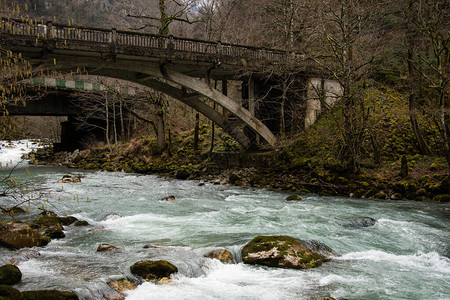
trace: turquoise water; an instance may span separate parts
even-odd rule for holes
[[[450,260],[448,256],[450,238],[449,229],[450,213],[445,205],[412,202],[392,201],[379,202],[357,199],[308,195],[298,202],[285,201],[286,193],[214,185],[207,183],[200,186],[198,181],[178,181],[152,176],[120,173],[90,172],[48,167],[30,167],[30,183],[42,188],[45,207],[62,215],[67,213],[92,224],[87,227],[66,226],[66,238],[52,241],[46,248],[35,248],[41,254],[35,258],[23,251],[0,250],[1,264],[15,258],[23,274],[23,281],[17,287],[22,290],[50,288],[74,290],[84,299],[102,299],[114,292],[105,284],[111,279],[127,276],[132,277],[128,269],[135,261],[165,259],[180,268],[170,285],[142,284],[125,299],[320,299],[324,296],[352,299],[450,299]],[[341,255],[317,268],[305,271],[278,269],[245,265],[241,261],[239,252],[242,246],[257,235],[288,235],[302,239],[315,239],[331,247]],[[215,260],[203,258],[203,254],[215,248],[226,248],[232,251],[236,259],[236,264],[223,264]],[[342,226],[348,221],[360,217],[372,217],[378,221],[372,228],[354,228]],[[68,173],[83,173],[86,177],[76,184],[61,184],[56,181]],[[97,253],[96,248],[103,242],[121,248],[118,253]],[[177,197],[173,203],[161,199],[171,195]],[[16,173],[26,177],[23,165]],[[31,212],[37,211],[37,207],[30,207]],[[144,249],[149,243],[153,248]]]

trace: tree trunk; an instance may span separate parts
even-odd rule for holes
[[[199,113],[200,112],[196,111],[195,120],[194,137],[194,150],[198,150],[199,138]]]
[[[109,122],[109,107],[108,96],[106,96],[105,99],[105,107],[106,131],[106,137],[107,145],[110,151],[112,151],[110,142],[109,133],[110,129]]]
[[[417,119],[417,94],[416,90],[417,78],[414,68],[415,45],[417,44],[417,39],[415,30],[412,28],[415,14],[414,14],[412,5],[413,5],[414,0],[409,0],[408,4],[407,19],[407,23],[408,29],[406,35],[406,39],[408,55],[407,62],[409,81],[409,105],[410,121],[413,132],[418,148],[419,152],[424,155],[430,153],[421,133]]]

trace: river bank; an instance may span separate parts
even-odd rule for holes
[[[145,140],[137,139],[127,144],[121,145],[113,151],[105,147],[79,151],[54,153],[50,147],[30,153],[30,158],[34,164],[50,164],[90,170],[123,171],[144,174],[157,174],[179,179],[192,179],[221,184],[291,192],[300,195],[314,193],[324,196],[340,196],[379,200],[409,200],[445,203],[450,201],[450,189],[447,176],[445,161],[439,158],[416,155],[401,157],[405,160],[386,161],[382,166],[364,165],[358,173],[348,173],[339,162],[331,158],[325,160],[314,157],[298,157],[286,150],[248,153],[242,152],[214,153],[211,157],[208,153],[182,148],[170,155],[166,153],[156,155],[146,149]],[[402,167],[406,169],[406,174],[402,174]]]

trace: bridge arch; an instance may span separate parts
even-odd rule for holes
[[[266,126],[246,109],[238,103],[210,86],[200,79],[189,76],[169,69],[167,65],[154,63],[137,65],[123,65],[119,62],[109,62],[94,60],[82,59],[74,64],[74,59],[66,60],[62,57],[57,57],[58,65],[48,63],[40,64],[39,68],[67,73],[80,69],[85,69],[89,75],[95,75],[119,79],[137,83],[161,92],[193,108],[201,113],[214,122],[245,148],[251,147],[252,143],[248,136],[244,134],[243,127],[246,125],[265,140],[271,147],[275,147],[276,143],[276,137]],[[235,117],[230,119],[203,101],[202,98],[206,98],[221,106]]]
[[[11,19],[1,19],[0,44],[6,49],[21,53],[24,58],[43,69],[57,69],[63,70],[86,69],[91,75],[99,75],[131,81],[159,90],[179,100],[196,109],[215,122],[245,147],[250,147],[249,138],[244,135],[240,127],[245,125],[256,133],[272,147],[276,146],[276,137],[265,125],[241,105],[214,89],[198,78],[211,76],[217,79],[233,78],[242,71],[260,70],[262,64],[270,67],[272,63],[290,60],[294,57],[281,50],[260,48],[175,37],[170,37],[112,29],[68,26],[49,22],[45,24],[32,23]],[[207,105],[201,98],[206,98],[222,106],[226,111],[234,116],[235,121],[231,121],[225,116]],[[301,53],[295,56],[302,57]]]

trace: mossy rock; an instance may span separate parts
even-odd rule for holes
[[[66,217],[58,217],[59,220],[62,225],[67,226],[72,224],[78,220],[78,219],[72,216],[68,216]]]
[[[287,201],[300,201],[303,199],[300,196],[296,195],[291,195],[287,197],[284,199]]]
[[[181,169],[177,171],[175,177],[180,180],[184,180],[188,179],[191,175],[191,174],[188,170],[184,169]]]
[[[416,191],[417,189],[417,182],[413,181],[411,181],[406,184],[406,191],[410,193],[412,193]]]
[[[50,238],[32,230],[27,224],[20,222],[0,222],[0,245],[4,246],[8,248],[12,248],[17,249],[29,247],[41,247],[47,245],[51,240]]]
[[[271,267],[297,269],[307,269],[320,266],[323,262],[328,260],[328,258],[316,251],[312,250],[309,246],[313,244],[288,236],[257,236],[242,248],[241,253],[243,262],[247,264],[260,265]]]
[[[417,190],[416,194],[419,196],[426,196],[427,194],[427,192],[425,188],[420,188],[422,189]]]
[[[398,193],[404,194],[406,191],[406,183],[404,182],[395,182],[393,186],[393,190]]]
[[[387,198],[387,194],[383,191],[380,191],[375,195],[374,196],[375,199],[385,200]]]
[[[14,285],[20,283],[22,276],[22,274],[18,267],[8,264],[9,265],[4,265],[0,267],[0,285]]]
[[[368,198],[375,196],[378,192],[378,189],[374,187],[372,187],[366,194],[365,196]]]
[[[51,216],[47,215],[43,215],[35,220],[30,226],[32,228],[37,230],[42,234],[51,238],[64,238],[65,236],[63,229],[64,229],[61,223],[60,217],[51,215]]]
[[[37,229],[44,226],[48,227],[49,226],[60,225],[61,227],[61,222],[59,217],[55,216],[49,216],[45,215],[38,218],[29,226],[33,228],[33,229]]]
[[[361,198],[363,195],[364,197],[365,191],[364,189],[359,189],[352,193],[353,195],[353,197],[357,198]]]
[[[231,173],[229,176],[228,180],[230,184],[235,184],[241,179],[240,176],[234,173]]]
[[[441,203],[445,203],[450,202],[450,195],[448,194],[440,194],[442,195],[437,195],[435,198],[436,201]]]
[[[0,285],[0,300],[19,300],[23,299],[20,291],[8,285]]]
[[[167,261],[162,260],[156,261],[152,261],[146,260],[148,261],[140,261],[131,266],[130,270],[132,274],[139,276],[143,278],[147,281],[159,280],[165,277],[170,277],[171,274],[178,272],[178,268],[174,265]]]
[[[90,225],[87,221],[83,220],[79,220],[75,222],[74,225],[75,226],[79,227],[84,226],[88,226]]]
[[[23,300],[79,300],[79,297],[75,293],[70,291],[48,290],[37,290],[35,291],[28,291],[22,292]]]

